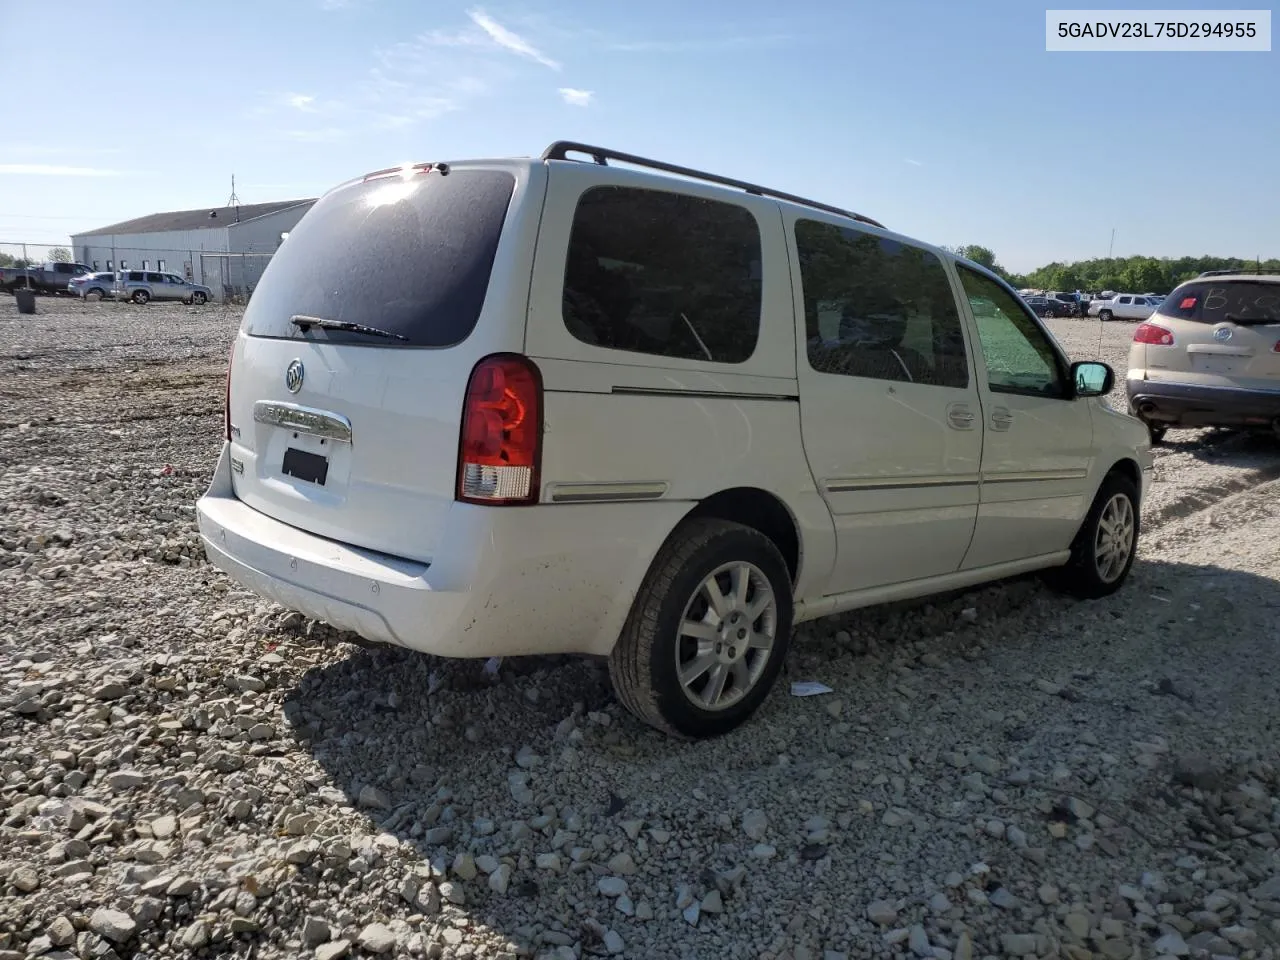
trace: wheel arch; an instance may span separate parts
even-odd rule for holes
[[[1113,474],[1119,474],[1132,481],[1139,491],[1140,499],[1142,492],[1142,470],[1134,458],[1122,457],[1111,465],[1103,476],[1103,480]]]
[[[680,522],[702,517],[710,517],[739,523],[757,530],[769,538],[778,548],[786,563],[793,586],[798,582],[803,556],[803,546],[796,518],[783,500],[774,494],[757,487],[743,486],[722,490],[699,501]],[[672,535],[681,527],[678,523]]]

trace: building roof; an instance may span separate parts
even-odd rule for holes
[[[176,231],[185,231],[218,228],[270,215],[296,206],[313,204],[315,199],[294,200],[254,204],[243,204],[236,207],[203,208],[192,210],[156,213],[73,235],[83,237],[106,235],[124,235]]]

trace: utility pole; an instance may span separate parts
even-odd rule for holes
[[[1113,227],[1111,234],[1110,245],[1109,243],[1108,260],[1112,259],[1114,245],[1115,233],[1115,228]]]

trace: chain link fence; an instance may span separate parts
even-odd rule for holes
[[[138,270],[171,274],[210,288],[212,300],[234,303],[245,303],[262,275],[273,253],[236,253],[97,245],[88,237],[82,247],[77,248],[70,243],[7,241],[0,241],[0,289],[7,290],[30,283],[39,293],[59,292],[41,279],[44,265],[53,261],[81,265],[89,272],[113,273],[125,270]]]
[[[269,253],[204,253],[199,254],[201,282],[213,291],[213,300],[232,303],[245,303],[256,286],[273,254]]]

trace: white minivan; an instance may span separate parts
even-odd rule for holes
[[[588,145],[556,142],[540,158],[427,163],[379,171],[336,187],[314,205],[277,251],[248,304],[228,368],[224,448],[197,517],[210,561],[256,593],[367,639],[452,658],[565,653],[606,656],[619,700],[646,723],[689,738],[720,734],[742,723],[765,699],[782,666],[794,623],[890,600],[927,595],[1041,569],[1077,596],[1098,597],[1118,589],[1133,563],[1151,449],[1144,425],[1100,401],[1115,379],[1103,363],[1072,363],[1012,288],[991,272],[855,214],[758,186]]]

